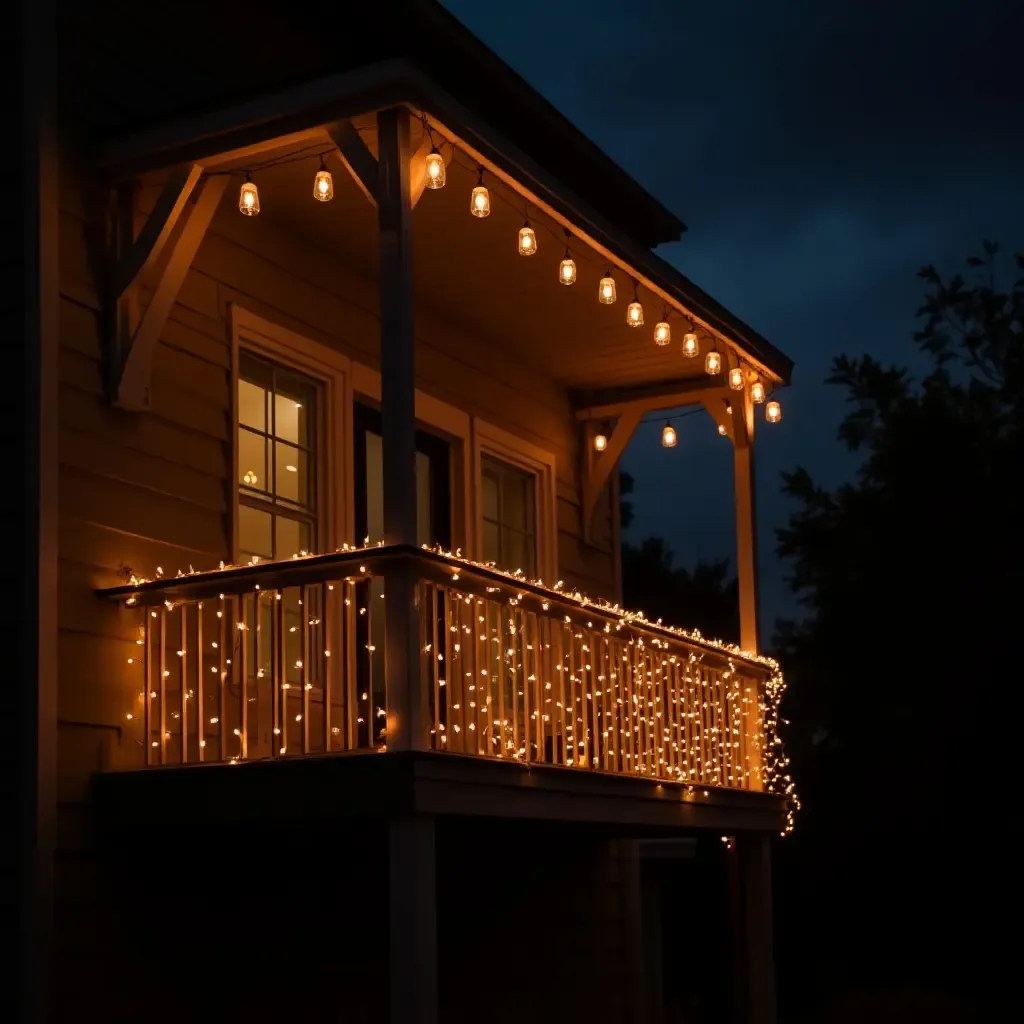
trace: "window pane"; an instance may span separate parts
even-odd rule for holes
[[[294,554],[312,550],[309,527],[306,523],[279,515],[275,520],[275,538],[276,542],[275,555],[276,559],[288,559]]]
[[[266,456],[266,441],[264,437],[240,426],[238,437],[238,484],[250,490],[267,491],[269,485]]]
[[[305,447],[313,447],[312,438],[312,426],[314,422],[314,406],[315,386],[306,379],[279,369],[275,375],[276,392],[275,397],[275,414],[274,433],[277,438]]]
[[[521,569],[528,575],[535,575],[532,554],[532,538],[518,531],[505,528],[502,533],[503,553],[506,563],[502,568],[510,570]]]
[[[420,545],[433,543],[435,539],[433,535],[432,518],[431,465],[429,456],[417,450],[415,458],[416,492],[417,506],[417,543]]]
[[[500,516],[500,503],[499,499],[500,491],[500,470],[491,460],[484,458],[482,469],[483,509],[483,518],[498,522]]]
[[[507,472],[502,482],[502,524],[520,530],[529,530],[530,508],[532,501],[532,479],[523,474],[515,472]]]
[[[267,391],[262,387],[245,379],[240,379],[238,387],[238,405],[239,423],[263,432],[267,430],[266,414],[267,402]]]
[[[269,560],[274,556],[271,540],[271,530],[272,518],[270,514],[243,504],[239,506],[239,515],[238,519],[239,531],[238,546],[240,555],[246,562],[253,554]]]
[[[500,545],[500,525],[485,520],[483,524],[483,558],[485,562],[493,562],[504,568]]]
[[[275,494],[278,499],[306,507],[311,507],[310,482],[309,477],[310,461],[306,452],[280,442],[275,442],[275,457],[276,463]]]

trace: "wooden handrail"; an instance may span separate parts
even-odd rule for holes
[[[572,616],[575,622],[582,615],[605,624],[611,633],[627,630],[661,644],[674,644],[693,649],[718,660],[739,662],[764,678],[773,673],[770,665],[710,641],[683,636],[669,628],[633,617],[612,607],[581,601],[565,592],[512,577],[497,570],[412,545],[388,545],[372,548],[357,549],[167,577],[98,590],[101,596],[143,607],[197,600],[219,595],[238,595],[259,589],[270,590],[347,579],[362,579],[385,575],[388,568],[411,560],[419,578],[481,596],[497,593],[517,599],[524,608],[543,614],[561,613]]]

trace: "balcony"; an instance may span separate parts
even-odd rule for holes
[[[643,782],[661,800],[670,789],[675,802],[728,801],[732,794],[768,800],[775,815],[792,791],[775,725],[782,682],[776,664],[606,606],[443,553],[400,546],[382,546],[139,582],[103,592],[129,606],[139,617],[138,656],[130,660],[138,695],[126,727],[136,731],[137,767],[304,760],[387,752],[403,699],[413,727],[406,730],[412,752],[436,752],[434,772],[505,762],[526,769],[551,768],[611,784],[615,776]],[[416,651],[388,631],[383,592],[396,581],[412,585]],[[412,664],[407,695],[387,671],[387,655],[400,659]]]

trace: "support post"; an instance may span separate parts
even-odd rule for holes
[[[389,848],[390,1024],[438,1024],[435,824],[431,817],[416,816],[396,819],[390,823]]]
[[[737,537],[737,566],[739,599],[740,645],[744,651],[758,652],[758,597],[754,462],[754,425],[753,404],[746,389],[741,393],[737,393],[731,402],[733,430],[734,484]]]
[[[417,541],[415,454],[415,353],[411,231],[410,163],[410,114],[405,108],[390,108],[377,114],[379,144],[377,194],[380,237],[381,405],[383,468],[384,533],[387,544],[415,545]],[[423,749],[426,745],[426,722],[418,674],[419,663],[417,582],[410,568],[402,565],[389,572],[385,585],[387,722],[388,750]]]
[[[742,914],[742,963],[738,965],[743,974],[744,1008],[744,1024],[775,1024],[776,1014],[775,971],[774,972],[770,836],[766,833],[739,834],[736,840],[740,879]]]
[[[20,263],[22,290],[23,336],[12,347],[21,349],[23,378],[15,384],[23,396],[23,422],[10,431],[16,444],[19,431],[21,453],[12,453],[12,461],[22,463],[22,488],[9,496],[8,506],[23,505],[20,554],[24,582],[15,599],[20,604],[19,658],[6,706],[14,709],[13,778],[17,780],[10,790],[5,786],[5,821],[13,821],[14,838],[5,843],[18,866],[13,878],[0,881],[8,898],[17,908],[17,980],[5,992],[18,1007],[9,1019],[44,1024],[54,1018],[54,871],[57,844],[57,509],[58,508],[59,158],[55,115],[57,97],[56,8],[52,0],[21,3],[21,139],[15,157],[21,163],[22,250],[10,269],[16,280]],[[6,793],[14,790],[17,808],[7,804]]]

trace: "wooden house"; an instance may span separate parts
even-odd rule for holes
[[[758,653],[752,446],[756,420],[781,415],[771,392],[788,381],[791,361],[653,252],[685,227],[433,0],[308,7],[271,2],[83,5],[50,0],[22,5],[17,39],[23,98],[20,173],[25,221],[4,234],[25,285],[8,307],[21,332],[25,424],[7,443],[26,453],[22,651],[16,698],[5,710],[22,742],[17,759],[23,1020],[394,1021],[773,1021],[769,840],[789,823],[791,786],[776,732],[779,667]],[[617,461],[644,414],[702,404],[733,445],[742,643],[731,648],[621,609]],[[701,1011],[665,996],[673,978],[708,989],[697,968],[663,941],[674,928],[697,951],[721,934],[727,969]],[[722,877],[679,887],[695,845],[709,838],[722,851]]]

